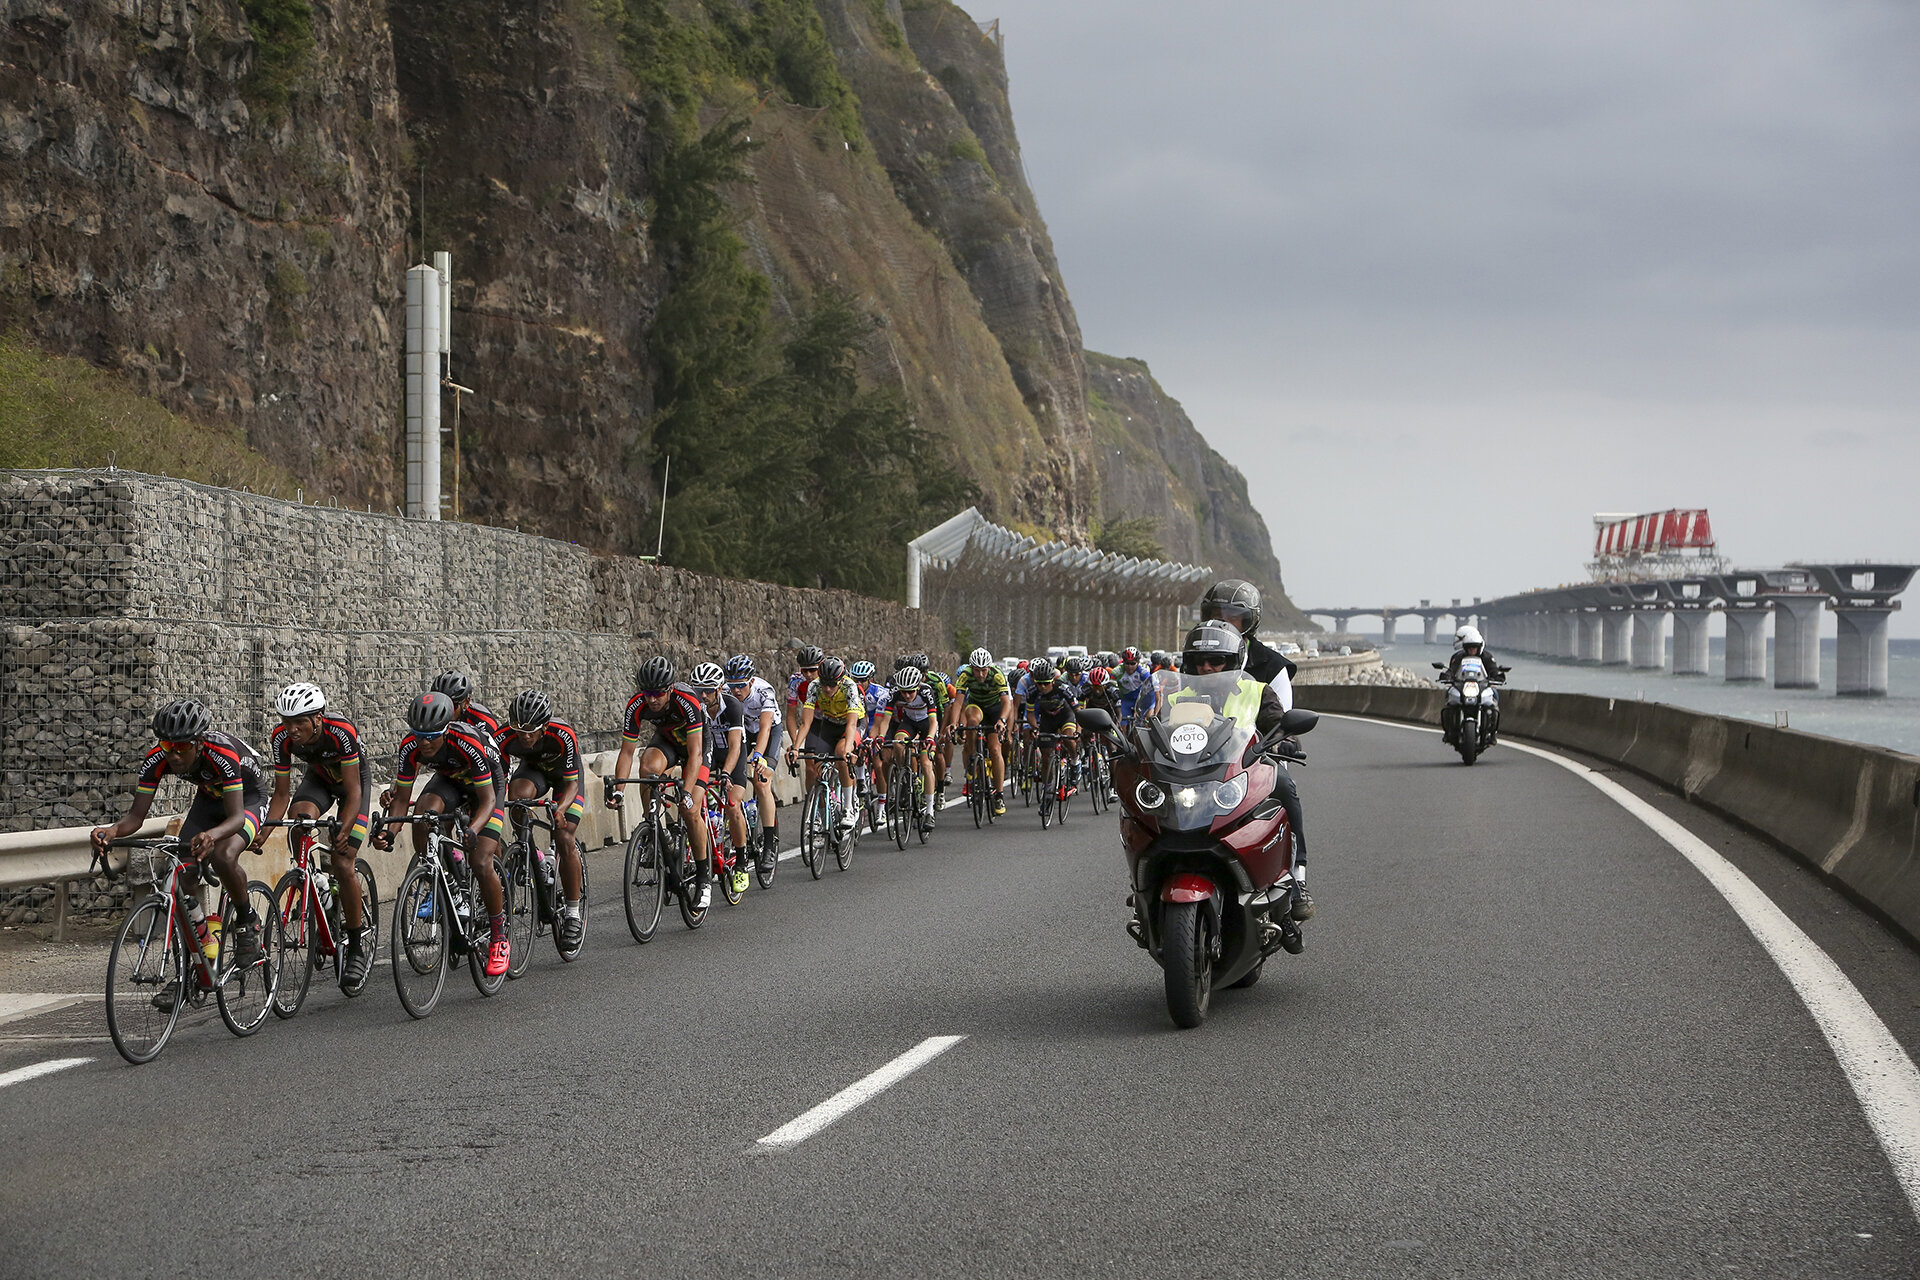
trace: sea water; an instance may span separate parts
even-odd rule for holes
[[[1508,688],[1587,694],[1650,701],[1886,747],[1920,756],[1920,639],[1891,639],[1887,697],[1840,697],[1835,694],[1835,640],[1822,639],[1819,690],[1782,690],[1771,686],[1772,648],[1770,639],[1767,682],[1725,682],[1724,644],[1720,638],[1710,639],[1709,672],[1703,676],[1671,676],[1671,640],[1668,636],[1667,669],[1658,671],[1578,663],[1493,648],[1497,660],[1511,668]],[[1429,645],[1400,636],[1393,646],[1381,649],[1384,662],[1432,674],[1429,662],[1447,660],[1452,643]]]

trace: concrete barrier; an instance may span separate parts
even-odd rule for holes
[[[1920,756],[1649,702],[1511,689],[1502,694],[1502,732],[1568,748],[1628,767],[1780,845],[1831,878],[1914,940],[1920,943]],[[1430,725],[1437,723],[1442,691],[1351,686],[1305,686],[1296,690],[1296,704],[1317,711],[1373,716]]]

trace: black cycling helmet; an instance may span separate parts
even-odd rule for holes
[[[823,657],[819,663],[819,680],[828,685],[835,685],[844,677],[846,670],[844,662],[840,659],[832,657]]]
[[[1258,627],[1261,614],[1261,597],[1258,588],[1246,580],[1230,579],[1217,582],[1211,586],[1202,598],[1200,606],[1202,621],[1222,620],[1232,624],[1243,636],[1252,634]]]
[[[902,671],[908,667],[917,667],[915,660],[915,655],[903,654],[895,657],[893,661],[893,669],[896,673]]]
[[[823,650],[813,645],[808,645],[803,647],[798,651],[796,659],[798,666],[803,669],[818,666],[825,656]]]
[[[1050,660],[1043,658],[1033,660],[1028,669],[1028,674],[1036,685],[1049,682],[1057,678],[1058,672]]]
[[[926,652],[922,651],[913,655],[912,664],[925,672],[932,670],[929,657]]]
[[[508,720],[510,727],[519,730],[531,731],[545,726],[552,719],[553,709],[551,698],[544,692],[529,689],[521,692],[512,699],[508,711]]]
[[[1150,670],[1170,669],[1172,665],[1171,656],[1164,650],[1155,649],[1151,653],[1149,659]]]
[[[1089,659],[1076,655],[1070,655],[1062,662],[1061,667],[1064,672],[1070,675],[1079,675],[1085,673],[1089,665]]]
[[[1222,620],[1207,620],[1197,625],[1188,633],[1182,649],[1180,671],[1188,675],[1198,674],[1199,661],[1225,662],[1225,669],[1240,669],[1244,664],[1245,639],[1232,624]]]
[[[656,655],[641,663],[636,671],[636,680],[640,691],[651,693],[664,692],[673,686],[675,675],[675,668],[672,660],[663,655]]]
[[[161,708],[152,718],[152,731],[161,741],[197,741],[204,738],[211,729],[211,715],[204,705],[194,699],[185,698],[172,701]]]
[[[428,692],[416,696],[410,704],[407,714],[408,725],[415,733],[429,736],[441,733],[452,723],[455,714],[452,700],[442,692]]]
[[[742,653],[734,655],[725,664],[725,676],[731,680],[748,680],[757,676],[757,667],[750,655]]]
[[[431,691],[444,694],[453,701],[457,702],[470,698],[473,690],[473,681],[463,673],[455,670],[448,670],[435,677],[430,687]]]

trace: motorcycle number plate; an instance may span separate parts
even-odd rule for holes
[[[1204,729],[1197,725],[1188,724],[1179,726],[1172,730],[1169,741],[1174,751],[1182,755],[1193,755],[1198,753],[1205,747],[1208,735]]]

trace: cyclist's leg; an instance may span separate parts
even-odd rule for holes
[[[753,780],[763,835],[763,848],[770,853],[778,851],[778,804],[772,788],[772,773],[770,762],[779,758],[782,746],[782,727],[776,724],[771,728],[766,755],[753,767]]]
[[[559,854],[561,880],[566,907],[571,912],[578,912],[582,891],[582,864],[577,838],[577,829],[584,812],[584,793],[579,779],[564,782],[555,790],[554,801],[558,817],[554,835]]]
[[[472,868],[488,913],[494,919],[496,937],[504,936],[505,912],[503,887],[494,869],[494,859],[502,853],[505,823],[505,808],[497,804],[490,814],[475,843]]]
[[[999,729],[1001,722],[997,709],[991,720],[983,718],[982,725],[988,730],[987,745],[989,753],[989,765],[994,793],[997,797],[1004,791],[1005,757]]]

